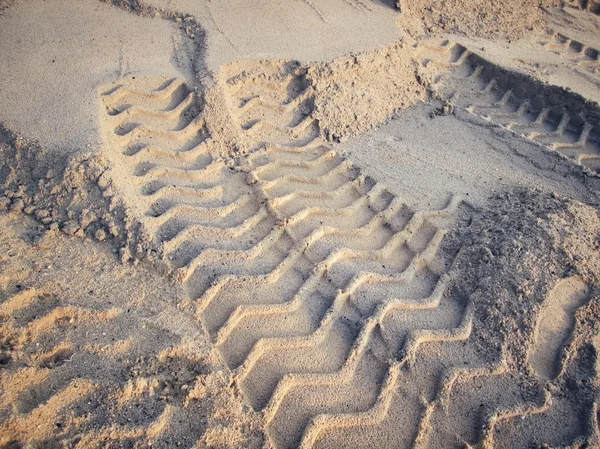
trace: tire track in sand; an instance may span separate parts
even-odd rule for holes
[[[582,97],[558,87],[545,85],[523,75],[508,71],[487,61],[460,44],[446,40],[444,41],[426,41],[418,45],[415,52],[425,68],[437,73],[434,87],[442,97],[465,110],[525,138],[554,150],[596,172],[600,169],[600,126],[598,122],[600,111],[596,106],[588,104]]]
[[[162,80],[102,90],[109,141],[115,145],[135,202],[143,205],[144,223],[171,268],[177,272],[197,306],[197,315],[249,404],[261,415],[269,439],[275,448],[344,447],[351,441],[358,447],[492,447],[498,428],[508,423],[527,422],[565,411],[564,404],[552,404],[546,392],[524,395],[521,383],[507,370],[503,358],[491,365],[477,350],[471,339],[473,312],[469,298],[453,288],[453,264],[456,256],[441,248],[445,231],[452,223],[461,198],[450,198],[445,209],[432,211],[410,208],[402,199],[356,167],[321,138],[318,122],[313,118],[314,100],[305,69],[294,63],[254,62],[231,64],[222,83],[249,152],[233,165],[211,155],[211,139],[202,120],[202,101],[198,94],[178,80]],[[472,97],[459,91],[453,98],[469,110],[500,123],[515,94],[508,94],[510,77],[460,46],[449,43],[425,50],[428,62],[478,86]],[[508,114],[511,123],[550,127],[555,109],[531,112],[521,105]],[[584,126],[576,140],[582,142],[582,162],[596,131]],[[577,126],[569,114],[562,129],[545,133],[559,141]],[[535,141],[542,133],[529,136]]]
[[[587,11],[600,16],[600,2],[593,0],[568,0],[568,5],[575,8]]]
[[[178,80],[126,81],[100,91],[108,140],[117,149],[115,157],[122,162],[133,200],[142,206],[144,224],[172,268],[176,270],[192,298],[197,298],[198,316],[250,404],[262,414],[270,438],[277,448],[315,445],[324,431],[341,427],[358,428],[370,422],[368,416],[381,414],[398,382],[401,370],[417,358],[418,349],[423,343],[461,341],[469,337],[472,316],[467,299],[448,293],[451,283],[450,270],[454,256],[440,252],[441,242],[461,199],[450,197],[446,209],[430,211],[413,209],[321,140],[317,121],[311,115],[315,103],[303,69],[295,64],[263,63],[229,77],[224,84],[233,106],[232,114],[252,150],[234,171],[210,153],[210,137],[202,120],[202,102],[198,95]]]
[[[595,48],[586,45],[581,42],[570,38],[561,33],[557,32],[552,35],[550,39],[539,42],[547,50],[558,54],[570,62],[574,66],[583,68],[596,77],[600,77],[600,51]]]
[[[311,117],[313,98],[301,67],[286,64],[261,63],[233,70],[244,74],[230,76],[225,83],[234,108],[233,114],[254,149],[243,164],[249,180],[274,211],[293,244],[279,265],[266,274],[250,278],[233,274],[220,279],[201,297],[199,313],[251,405],[263,414],[269,436],[276,447],[312,447],[329,428],[364,426],[371,416],[380,414],[396,384],[400,369],[414,359],[419,346],[428,341],[452,341],[467,338],[470,332],[471,312],[465,299],[447,294],[453,257],[439,253],[445,227],[450,223],[461,199],[451,198],[446,209],[438,211],[414,211],[390,191],[366,175],[319,138],[317,122]],[[258,291],[233,293],[244,285]],[[313,131],[306,136],[296,132],[300,129]],[[260,134],[252,130],[257,124],[262,124]]]

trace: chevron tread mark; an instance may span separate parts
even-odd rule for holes
[[[442,96],[470,112],[519,135],[554,150],[592,170],[597,170],[600,166],[600,129],[598,122],[600,111],[596,106],[586,103],[584,99],[575,94],[557,87],[543,85],[523,75],[508,71],[487,61],[459,44],[444,41],[438,47],[431,43],[424,43],[417,47],[416,53],[423,61],[423,65],[434,67],[438,72],[436,88]],[[446,86],[453,81],[457,87],[452,89]]]
[[[351,301],[357,291],[357,299],[366,296],[385,302],[394,289],[397,296],[414,295],[416,304],[420,297],[428,297],[442,273],[434,260],[441,235],[434,224],[450,213],[412,211],[387,191],[349,165],[337,173],[343,178],[334,185],[320,175],[328,170],[320,167],[330,159],[317,156],[311,160],[320,164],[298,164],[290,162],[285,151],[272,148],[259,157],[261,165],[249,169],[255,182],[268,196],[278,186],[277,196],[270,201],[285,225],[286,231],[303,251],[306,268],[295,274],[292,282],[288,271],[270,275],[255,279],[262,282],[277,282],[292,287],[284,297],[277,298],[277,303],[238,304],[232,314],[232,305],[226,307],[231,317],[219,312],[221,326],[211,330],[227,363],[238,372],[240,385],[252,405],[258,409],[270,410],[270,433],[278,447],[291,447],[298,442],[311,416],[343,410],[335,402],[323,401],[321,409],[310,406],[311,391],[321,391],[319,387],[305,388],[305,382],[311,385],[311,375],[320,386],[319,376],[331,379],[324,388],[332,398],[339,397],[339,391],[347,391],[347,401],[360,409],[369,409],[378,397],[378,391],[389,367],[386,360],[379,369],[362,375],[361,360],[371,360],[365,344],[378,333],[364,330],[362,313]],[[207,318],[223,307],[231,293],[219,287],[220,300],[213,294],[202,314]],[[263,168],[271,163],[281,169],[279,178],[262,180],[260,174],[272,172]],[[365,219],[354,223],[345,219],[345,211],[358,201],[352,214]],[[300,192],[283,186],[298,181],[313,188]],[[359,406],[353,398],[367,399],[367,394],[360,396],[358,384],[366,391],[372,391],[371,399]],[[345,194],[340,198],[322,193],[323,187],[330,192],[332,187]],[[374,313],[374,306],[362,304],[367,314]],[[289,395],[295,408],[279,398]],[[366,288],[373,283],[382,283],[376,296],[377,288]],[[237,278],[228,278],[224,280],[229,288]],[[290,413],[296,416],[291,422],[282,422]],[[282,435],[277,430],[281,425],[290,431]],[[303,201],[301,206],[295,204],[295,196]],[[311,272],[307,270],[311,265],[316,267]],[[351,378],[360,383],[353,386]],[[368,387],[357,379],[370,383]],[[324,201],[329,207],[320,207]]]
[[[548,51],[555,52],[575,65],[585,69],[596,76],[600,76],[600,50],[586,45],[557,32],[553,34],[549,40],[541,43]]]
[[[185,279],[196,272],[206,254],[222,251],[248,251],[273,232],[274,220],[256,198],[243,173],[237,173],[229,168],[225,162],[211,152],[211,139],[204,124],[202,94],[181,80],[137,77],[135,81],[126,79],[100,91],[100,98],[106,112],[103,118],[108,142],[117,148],[115,159],[128,170],[126,183],[138,192],[132,200],[138,208],[143,208],[143,222],[168,265]]]
[[[314,106],[314,96],[312,90],[306,79],[306,69],[296,63],[256,62],[230,64],[225,70],[225,89],[229,96],[232,107],[232,114],[236,117],[245,136],[251,143],[252,150],[271,144],[276,144],[294,147],[302,147],[315,140],[319,135],[318,123],[311,117]]]
[[[567,4],[572,7],[593,13],[593,14],[600,15],[600,3],[595,0],[568,0]]]

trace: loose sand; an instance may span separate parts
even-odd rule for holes
[[[12,0],[0,7],[0,448],[336,448],[340,447],[449,448],[600,447],[600,301],[600,4],[593,0],[569,2],[314,0],[273,1],[123,0]]]

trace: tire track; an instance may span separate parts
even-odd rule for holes
[[[242,68],[237,64],[231,64],[225,71],[226,80],[224,84],[233,109],[232,114],[238,121],[245,137],[251,142],[250,146],[252,151],[268,145],[280,145],[290,147],[304,147],[319,137],[318,123],[311,115],[314,108],[314,93],[306,78],[306,69],[295,63],[260,62],[258,63],[245,63]]]
[[[183,279],[189,278],[202,267],[206,268],[206,259],[217,254],[223,258],[227,251],[246,251],[267,235],[273,226],[273,220],[266,209],[256,201],[243,175],[230,169],[224,160],[211,154],[211,140],[202,114],[203,102],[200,94],[189,87],[182,80],[159,80],[140,78],[136,80],[123,80],[114,86],[101,89],[100,98],[106,112],[103,118],[107,138],[117,149],[115,159],[126,171],[124,190],[133,190],[132,202],[143,214],[142,222],[164,260]],[[211,282],[209,277],[203,282]]]
[[[93,310],[69,305],[61,298],[35,289],[26,289],[7,298],[0,306],[0,334],[2,338],[2,368],[0,406],[3,419],[0,423],[0,443],[4,447],[18,447],[26,441],[38,442],[41,447],[58,447],[62,442],[98,444],[133,444],[158,442],[165,439],[164,429],[176,421],[191,420],[184,406],[199,376],[206,374],[206,367],[200,356],[192,356],[179,346],[168,347],[174,338],[164,329],[152,329],[136,321],[122,309]],[[168,348],[154,355],[143,349],[143,357],[129,360],[136,352],[136,345],[144,346],[155,339]],[[112,329],[108,336],[105,329]]]
[[[408,206],[395,193],[365,174],[320,137],[319,123],[313,119],[313,93],[304,68],[294,63],[249,62],[229,65],[222,84],[245,149],[232,165],[211,154],[211,138],[202,119],[202,100],[184,82],[165,80],[135,87],[127,83],[100,93],[105,105],[108,141],[114,143],[134,201],[142,206],[144,226],[196,305],[196,315],[248,403],[260,415],[270,442],[275,448],[344,447],[351,441],[359,447],[492,447],[499,427],[568,409],[564,403],[553,409],[549,396],[540,389],[524,394],[523,384],[508,371],[501,350],[498,363],[491,365],[477,350],[472,338],[474,312],[470,299],[453,287],[455,255],[442,245],[446,229],[451,226],[462,199],[452,196],[443,210],[419,210]],[[535,85],[530,97],[511,87],[522,79],[494,66],[460,45],[447,42],[439,46],[418,47],[416,52],[436,75],[435,86],[455,103],[470,112],[593,166],[597,129],[589,124],[596,113],[566,93]],[[172,410],[167,407],[131,432],[142,432],[143,425],[160,433],[161,423],[174,421]],[[463,83],[455,92],[444,91],[447,76]]]
[[[461,198],[451,198],[445,210],[414,210],[320,139],[318,122],[312,118],[313,96],[303,68],[294,64],[256,63],[238,75],[228,76],[225,86],[232,114],[251,150],[232,171],[225,162],[210,155],[211,138],[202,119],[202,101],[182,82],[169,80],[138,85],[125,83],[100,93],[106,112],[107,138],[118,150],[115,156],[127,171],[126,184],[134,189],[132,200],[142,205],[143,223],[167,262],[197,302],[197,315],[249,402],[262,416],[275,447],[308,446],[343,415],[369,414],[386,400],[400,366],[409,366],[417,357],[418,347],[426,342],[462,340],[470,334],[472,314],[465,300],[449,293],[452,257],[439,249],[446,229],[452,222]]]
[[[265,63],[261,74],[254,64],[244,71],[244,76],[230,76],[226,83],[234,113],[254,148],[242,167],[252,185],[268,203],[293,244],[283,262],[268,273],[250,277],[230,275],[219,278],[200,299],[199,314],[250,404],[263,413],[269,436],[277,448],[315,445],[320,434],[342,422],[357,420],[362,424],[378,411],[396,385],[394,379],[401,367],[414,361],[419,344],[429,341],[450,341],[469,337],[471,313],[467,304],[454,295],[448,296],[452,260],[439,252],[445,228],[451,222],[461,199],[453,197],[442,211],[418,211],[407,206],[401,199],[358,169],[319,138],[290,140],[280,136],[296,135],[297,123],[315,123],[310,116],[310,90],[299,67]],[[261,122],[264,133],[257,136],[247,132]],[[237,289],[251,285],[252,294],[233,293]]]
[[[600,76],[600,51],[568,37],[556,31],[548,41],[541,42],[541,45],[547,50],[558,54],[576,66],[581,67],[596,76]]]
[[[557,87],[545,85],[518,73],[508,71],[487,61],[463,46],[449,41],[444,41],[437,46],[427,42],[417,47],[416,54],[423,60],[423,66],[436,72],[434,88],[439,91],[440,95],[465,110],[525,138],[547,147],[596,172],[600,169],[600,129],[598,122],[600,111],[596,106],[589,104],[580,96]],[[456,88],[449,88],[447,84],[455,84]]]

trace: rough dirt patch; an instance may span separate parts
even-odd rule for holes
[[[0,447],[68,447],[87,448],[114,447],[188,447],[204,443],[216,447],[257,447],[262,440],[255,418],[239,398],[229,375],[211,350],[200,328],[185,310],[186,295],[181,288],[167,282],[146,267],[121,266],[107,246],[68,237],[44,228],[27,216],[0,213],[0,413],[3,417],[0,429]]]
[[[545,31],[546,23],[546,15],[542,7],[558,6],[559,1],[545,0],[539,2],[527,0],[514,0],[499,2],[493,2],[482,0],[400,0],[396,3],[402,14],[398,20],[399,26],[414,36],[425,34],[450,33],[475,37],[501,38],[511,40],[519,39],[528,34]]]
[[[0,157],[5,161],[12,161],[0,168],[0,185],[3,195],[0,199],[0,208],[5,211],[20,212],[35,216],[47,230],[61,229],[68,235],[86,236],[102,240],[112,238],[121,243],[127,240],[127,220],[121,201],[114,196],[107,173],[107,163],[105,158],[97,154],[81,154],[69,156],[46,150],[34,142],[29,141],[3,128],[0,128]]]
[[[458,267],[465,274],[461,285],[473,300],[477,311],[476,315],[485,331],[485,344],[500,347],[507,343],[507,349],[519,359],[526,360],[524,352],[531,337],[539,307],[555,284],[562,279],[573,276],[580,276],[583,282],[592,288],[600,285],[600,258],[598,254],[600,223],[596,209],[549,194],[523,189],[496,195],[485,209],[473,211],[449,237],[449,241],[463,248]]]
[[[566,445],[576,441],[593,445],[597,443],[597,426],[587,424],[593,419],[598,393],[595,381],[597,374],[593,366],[598,350],[592,340],[597,328],[593,318],[598,309],[600,298],[598,294],[600,259],[598,255],[600,220],[595,209],[554,195],[523,189],[519,189],[496,195],[485,208],[470,211],[451,234],[446,242],[452,249],[461,248],[456,265],[458,271],[456,288],[470,298],[474,311],[472,341],[491,364],[495,357],[503,368],[495,374],[472,374],[471,388],[479,384],[479,395],[461,396],[469,384],[467,375],[456,381],[450,393],[450,413],[459,413],[463,420],[469,414],[468,409],[479,404],[486,409],[484,422],[474,437],[461,433],[465,441],[495,442],[496,447],[522,447],[530,443],[548,444],[552,447]],[[558,344],[551,340],[544,340],[536,330],[542,311],[556,302],[555,293],[563,281],[575,277],[587,294],[566,311],[568,324]],[[529,359],[532,348],[553,353],[552,375],[547,377],[536,372],[537,360]],[[442,428],[448,425],[433,412],[431,442],[443,434]],[[503,388],[503,396],[494,396],[496,388]],[[571,424],[561,427],[560,419],[565,419]],[[460,420],[456,417],[453,432]],[[559,300],[566,303],[570,299],[566,297]]]
[[[328,140],[337,141],[363,133],[384,122],[396,111],[404,109],[426,98],[425,88],[420,85],[413,62],[408,53],[409,45],[405,42],[399,42],[372,52],[341,58],[325,64],[318,64],[308,70],[307,77],[315,92],[315,106],[314,117],[318,119],[323,133]]]

